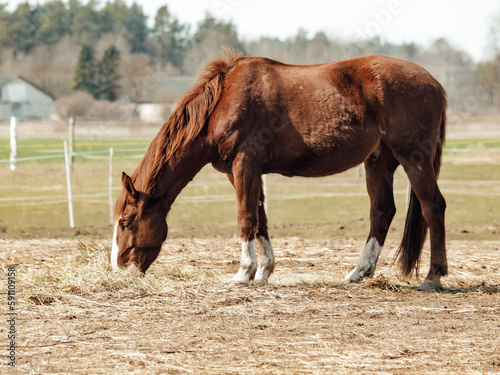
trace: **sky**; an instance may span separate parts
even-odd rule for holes
[[[300,27],[306,30],[311,38],[316,32],[323,31],[329,36],[351,40],[364,39],[379,35],[385,40],[396,43],[407,42],[415,42],[426,46],[436,39],[444,36],[455,46],[467,52],[477,61],[488,57],[488,49],[490,25],[496,18],[500,24],[500,2],[496,0],[345,0],[338,1],[332,0],[204,0],[136,0],[151,20],[160,6],[167,5],[169,9],[181,22],[190,24],[193,32],[198,22],[209,12],[219,18],[232,21],[236,26],[240,37],[249,40],[265,36],[285,38],[295,35]],[[8,9],[13,10],[22,0],[9,0]],[[134,0],[124,0],[131,5]],[[41,1],[28,1],[34,4]]]

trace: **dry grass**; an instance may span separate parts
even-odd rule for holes
[[[59,240],[2,241],[1,264],[17,264],[19,284],[19,320],[18,365],[20,373],[78,373],[215,374],[258,373],[271,374],[307,373],[496,373],[500,371],[499,343],[500,311],[498,296],[500,289],[500,266],[497,259],[500,242],[463,243],[451,241],[449,254],[451,275],[444,279],[445,293],[421,293],[415,289],[422,280],[401,280],[391,262],[396,243],[389,243],[379,261],[379,270],[375,277],[356,285],[341,285],[344,275],[355,265],[363,244],[356,240],[310,241],[294,238],[274,240],[278,263],[269,285],[230,289],[227,282],[237,269],[238,241],[234,239],[185,239],[169,240],[159,258],[144,278],[133,269],[117,272],[111,270],[108,262],[109,248],[106,243],[90,241],[75,242]],[[425,274],[428,259],[424,257],[421,274]]]
[[[132,291],[136,293],[145,293],[152,292],[159,293],[197,282],[212,281],[217,280],[219,275],[213,271],[206,271],[188,264],[162,264],[153,268],[144,276],[134,266],[118,271],[112,270],[109,260],[110,252],[110,247],[92,240],[78,240],[70,257],[62,264],[52,265],[44,264],[44,266],[21,273],[20,280],[23,285],[23,295],[29,300],[38,304],[45,304],[57,301],[57,297],[48,296],[68,293],[83,296],[91,296],[101,292]]]

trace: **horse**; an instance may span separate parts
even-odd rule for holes
[[[393,174],[400,164],[409,178],[411,189],[402,241],[396,255],[402,274],[407,276],[418,270],[421,251],[428,231],[431,251],[429,272],[419,288],[426,291],[442,289],[441,278],[448,272],[445,242],[445,200],[437,184],[445,136],[447,100],[445,90],[432,75],[417,64],[387,56],[375,55],[316,65],[291,65],[263,57],[249,57],[227,49],[222,55],[207,63],[197,81],[177,102],[172,113],[152,141],[132,176],[122,173],[122,189],[116,200],[110,265],[117,269],[134,263],[143,274],[157,257],[168,232],[166,217],[175,199],[181,191],[205,165],[209,164],[226,175],[236,191],[238,228],[241,236],[242,249],[239,269],[232,280],[232,284],[248,285],[251,281],[266,283],[276,264],[269,236],[261,175],[273,173],[289,176],[321,177],[342,172],[363,163],[366,171],[366,184],[370,202],[370,231],[357,265],[345,278],[345,282],[354,283],[373,275],[390,225],[396,211],[393,194]]]

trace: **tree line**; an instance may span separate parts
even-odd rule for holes
[[[66,96],[76,91],[86,91],[96,98],[111,101],[124,96],[133,103],[146,99],[147,82],[158,81],[169,76],[197,74],[202,64],[225,46],[239,50],[249,55],[267,56],[290,63],[307,64],[327,62],[369,54],[385,54],[416,62],[424,66],[442,82],[448,92],[451,107],[455,113],[494,111],[500,109],[500,18],[493,22],[491,28],[491,56],[487,61],[475,62],[469,55],[441,38],[426,47],[413,43],[393,44],[376,37],[365,40],[343,40],[329,36],[322,32],[311,35],[306,30],[298,30],[296,34],[286,39],[263,37],[256,40],[246,40],[240,36],[233,22],[219,19],[207,13],[194,29],[183,23],[165,6],[159,8],[150,26],[141,6],[135,3],[129,5],[123,0],[109,0],[103,5],[94,0],[85,4],[77,0],[51,0],[42,4],[21,3],[13,12],[6,11],[6,5],[0,5],[0,74],[21,74],[57,97]]]

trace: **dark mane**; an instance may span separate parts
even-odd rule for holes
[[[141,177],[145,178],[146,183],[144,191],[148,197],[152,197],[163,167],[173,154],[183,149],[199,135],[216,106],[222,94],[224,77],[235,65],[239,61],[243,58],[243,54],[224,48],[224,55],[207,63],[203,68],[203,72],[199,77],[193,87],[189,90],[176,102],[175,109],[167,121],[162,127],[147,151],[136,172],[141,174]]]

